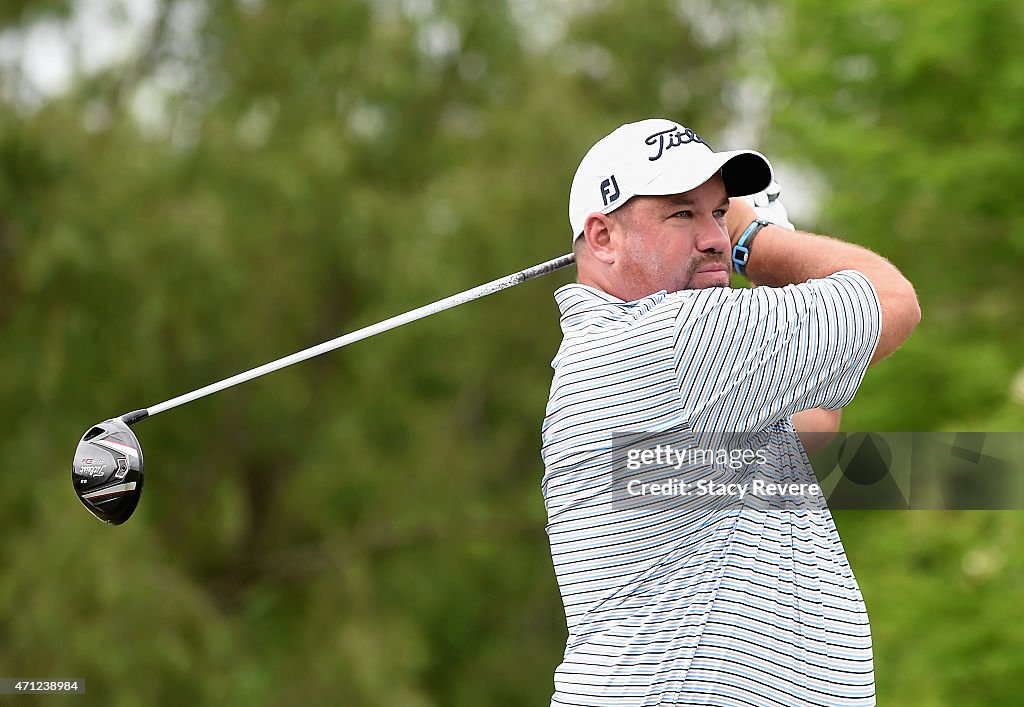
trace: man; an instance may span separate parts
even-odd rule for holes
[[[839,410],[852,399],[867,366],[892,353],[918,324],[920,313],[913,287],[890,262],[859,246],[763,223],[740,197],[764,191],[774,180],[769,162],[756,151],[713,152],[694,131],[666,120],[647,120],[622,126],[593,146],[581,163],[571,186],[569,209],[579,281],[556,291],[564,339],[553,361],[554,375],[543,428],[544,492],[551,549],[569,632],[563,663],[556,670],[552,705],[875,705],[870,629],[861,594],[796,432],[837,428]],[[731,268],[747,276],[757,288],[729,289]],[[790,489],[789,495],[749,492],[753,484]]]

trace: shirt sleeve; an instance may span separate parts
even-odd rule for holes
[[[675,325],[673,346],[678,386],[688,421],[694,428],[724,432],[746,432],[760,429],[805,409],[816,407],[839,409],[853,400],[881,334],[881,309],[877,295],[869,280],[860,272],[845,270],[823,278],[781,288],[725,289],[702,290],[683,300]]]

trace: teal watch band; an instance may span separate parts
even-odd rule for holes
[[[732,261],[735,271],[741,275],[746,275],[745,269],[749,259],[751,246],[756,236],[764,226],[769,225],[768,221],[758,219],[752,222],[741,235],[736,244],[732,250]]]

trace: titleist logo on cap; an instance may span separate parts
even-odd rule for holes
[[[648,157],[649,161],[656,161],[663,155],[665,151],[677,146],[690,143],[695,142],[707,145],[705,141],[691,129],[674,126],[673,127],[653,134],[646,138],[645,144],[652,146],[657,145],[657,153],[653,156]]]

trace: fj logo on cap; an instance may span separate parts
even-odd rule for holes
[[[600,185],[601,194],[604,206],[606,206],[618,199],[621,194],[614,175],[611,175],[610,177],[602,181]]]
[[[666,130],[655,133],[646,138],[645,144],[652,146],[657,145],[657,153],[653,156],[648,157],[649,161],[656,161],[663,155],[665,151],[677,146],[690,143],[695,142],[707,145],[705,141],[690,129],[674,126]]]

